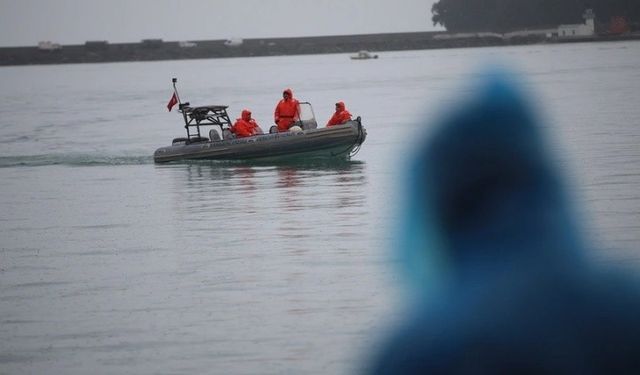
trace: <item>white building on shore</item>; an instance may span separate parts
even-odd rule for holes
[[[38,44],[38,48],[39,50],[48,51],[52,51],[61,49],[62,47],[60,44],[51,42],[52,41],[40,41]]]
[[[583,17],[585,20],[585,24],[578,24],[560,25],[558,28],[558,37],[561,38],[589,37],[595,35],[595,16],[592,9],[588,9],[584,12]]]

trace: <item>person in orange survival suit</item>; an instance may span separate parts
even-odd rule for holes
[[[340,101],[335,104],[335,112],[327,123],[326,126],[328,127],[336,125],[344,124],[346,122],[352,120],[350,112],[346,108],[344,102]]]
[[[256,121],[251,117],[251,113],[248,109],[244,109],[241,113],[241,118],[236,119],[236,121],[230,130],[239,138],[252,136],[260,134],[264,134],[262,130],[258,125]]]
[[[283,92],[283,99],[278,102],[274,112],[274,121],[278,128],[278,132],[286,132],[299,118],[300,112],[298,99],[293,98],[292,89],[287,88]]]

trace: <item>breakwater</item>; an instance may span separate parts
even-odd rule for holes
[[[371,34],[339,36],[245,39],[235,45],[226,40],[207,40],[186,42],[164,41],[158,39],[144,40],[139,43],[109,43],[105,41],[94,41],[79,45],[64,45],[53,48],[25,47],[8,47],[0,48],[0,65],[20,65],[111,62],[216,58],[337,53],[352,53],[360,50],[381,51],[409,50],[514,45],[540,43],[629,39],[629,37],[594,37],[570,40],[551,40],[542,35],[533,35],[505,38],[490,35],[486,36],[481,35],[451,38],[441,38],[447,34],[440,32],[413,32],[406,33]]]

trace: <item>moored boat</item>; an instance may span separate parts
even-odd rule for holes
[[[358,51],[356,55],[354,55],[350,56],[351,59],[356,60],[376,59],[378,58],[378,55],[372,54],[371,52],[364,50],[360,50],[362,51]]]

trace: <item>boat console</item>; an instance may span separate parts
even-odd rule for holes
[[[182,113],[187,134],[187,138],[175,138],[173,143],[180,142],[191,143],[207,141],[210,139],[202,135],[202,127],[219,127],[221,133],[214,132],[220,136],[232,125],[226,109],[229,107],[218,105],[212,105],[193,107],[189,106],[189,102],[179,106],[179,111]],[[203,134],[213,134],[211,130]]]

